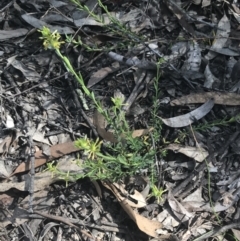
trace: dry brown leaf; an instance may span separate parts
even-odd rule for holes
[[[104,183],[102,182],[105,187],[112,191],[115,196],[124,210],[126,211],[129,216],[137,225],[139,229],[148,235],[152,237],[158,237],[158,236],[156,232],[157,229],[161,229],[163,225],[160,222],[156,221],[150,220],[142,216],[132,209],[130,206],[126,201],[127,200],[121,200],[121,196],[117,190],[112,184],[108,183]]]
[[[141,192],[142,196],[145,198],[147,198],[149,194],[151,188],[150,183],[149,181],[148,181],[145,187]]]
[[[146,201],[144,197],[141,193],[136,190],[134,190],[134,194],[133,195],[129,195],[129,193],[124,189],[123,185],[121,185],[117,183],[113,183],[114,186],[121,191],[121,192],[125,197],[122,196],[120,197],[122,201],[125,200],[128,205],[132,206],[130,207],[142,208],[140,207],[145,207],[147,205]],[[127,196],[131,197],[134,200],[136,200],[136,203],[130,200],[125,198]]]
[[[102,192],[100,186],[97,181],[93,180],[91,180],[91,181],[95,187],[98,194],[101,199],[102,197]]]
[[[96,128],[99,135],[105,140],[110,142],[115,143],[117,142],[117,140],[114,135],[113,133],[109,132],[108,133],[105,129],[98,127]]]
[[[236,239],[236,240],[240,240],[240,230],[235,229],[231,229]]]
[[[104,78],[109,75],[109,74],[114,72],[118,70],[120,68],[110,67],[104,67],[106,68],[101,68],[101,69],[94,73],[93,74],[90,78],[88,82],[88,83],[87,87],[89,88],[93,86],[99,82]]]
[[[135,130],[133,131],[132,136],[133,138],[142,136],[146,135],[154,129],[154,128],[151,127],[147,129],[143,129]]]
[[[48,157],[43,154],[42,151],[39,151],[35,153],[35,168],[40,166],[51,160],[55,159],[67,154],[74,152],[79,151],[79,148],[75,147],[74,142],[67,142],[69,143],[64,143],[51,146],[50,149],[51,155]],[[30,163],[29,161],[20,164],[11,175],[12,176],[18,173],[25,172],[23,171],[28,171],[30,168]]]
[[[209,154],[205,149],[197,147],[185,146],[183,146],[179,144],[170,144],[164,149],[175,151],[173,152],[178,152],[183,154],[199,162],[202,162]]]
[[[112,132],[108,132],[105,130],[106,122],[106,121],[103,115],[101,114],[96,110],[93,117],[93,123],[96,127],[98,133],[104,140],[109,141],[116,144],[117,140]],[[147,134],[153,130],[154,128],[151,127],[147,129],[143,129],[135,130],[133,131],[132,136],[133,138],[142,136]]]
[[[109,132],[108,133],[105,129],[105,125],[106,121],[103,115],[96,110],[93,117],[93,123],[96,127],[96,129],[98,133],[104,140],[109,141],[116,144],[117,140],[114,135],[113,133]]]
[[[170,102],[171,106],[179,105],[183,105],[200,103],[204,103],[208,100],[212,98],[213,99],[215,104],[226,105],[231,105],[233,106],[240,105],[240,95],[235,93],[231,93],[215,92],[207,92],[205,93],[191,94],[174,100]]]
[[[0,153],[3,153],[4,154],[8,152],[9,148],[10,145],[12,141],[12,137],[11,136],[7,136],[0,144]]]
[[[171,193],[170,191],[168,194],[168,202],[170,206],[172,211],[178,219],[179,220],[181,220],[181,222],[185,222],[190,221],[188,220],[194,216],[194,213],[192,213],[186,210],[182,204],[175,199]]]
[[[49,171],[45,171],[45,172],[36,173],[35,175],[34,182],[34,192],[41,190],[46,189],[50,186],[49,185],[57,181],[62,180],[62,177],[58,176],[55,176],[54,173],[53,173]],[[67,160],[63,158],[58,161],[57,169],[61,171],[66,173],[68,172],[71,174],[78,174],[82,173],[82,168],[74,162],[69,160]],[[24,191],[29,191],[30,179],[30,177],[26,177],[26,180],[25,180],[21,182],[14,183],[16,182],[11,182],[7,183],[7,182],[1,184],[0,187],[0,192],[4,192],[12,188],[19,189],[17,190]],[[77,180],[75,178],[70,176],[69,182],[73,182]]]

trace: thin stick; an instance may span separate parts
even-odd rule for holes
[[[29,200],[29,212],[32,213],[33,213],[33,207],[32,207],[34,196],[34,185],[35,169],[35,150],[33,144],[32,136],[30,134],[28,137],[28,142],[30,150],[29,156],[29,160],[31,164],[30,175],[30,181],[29,190],[28,190],[30,195]]]

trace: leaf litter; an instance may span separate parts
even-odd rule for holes
[[[175,1],[169,0],[145,2],[141,1],[105,1],[108,11],[100,6],[98,1],[89,0],[82,3],[102,21],[98,21],[83,10],[78,9],[71,1],[13,1],[7,0],[0,4],[1,67],[0,102],[1,125],[0,130],[1,234],[5,240],[17,240],[19,235],[44,240],[62,233],[62,241],[81,234],[81,240],[150,240],[212,240],[219,238],[230,241],[232,237],[239,239],[239,139],[239,71],[239,37],[240,7],[238,1]],[[44,50],[37,29],[47,26],[52,32],[56,30],[64,37],[69,34],[75,40],[82,40],[78,46],[66,41],[61,51],[68,57],[98,99],[108,110],[111,97],[118,91],[124,98],[124,111],[133,130],[133,136],[147,142],[152,139],[149,151],[154,148],[158,151],[153,162],[155,169],[159,168],[156,184],[167,190],[158,198],[151,195],[149,170],[142,170],[138,175],[146,181],[126,180],[122,183],[101,182],[87,179],[79,180],[67,179],[68,187],[65,179],[53,175],[45,164],[54,161],[62,172],[80,174],[85,170],[74,161],[84,161],[84,155],[75,147],[74,142],[78,137],[98,135],[107,143],[117,144],[117,140],[104,119],[93,107],[91,101],[87,99],[88,110],[83,109],[81,102],[85,97],[75,91],[80,87],[51,50]],[[158,79],[157,111],[154,115],[161,118],[160,139],[154,139],[155,127],[151,120],[156,79]],[[64,228],[63,223],[69,227],[69,232]],[[124,35],[120,26],[124,26]]]

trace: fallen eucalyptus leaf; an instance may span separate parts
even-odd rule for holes
[[[215,39],[213,42],[213,45],[211,46],[215,51],[215,49],[219,49],[223,48],[228,39],[230,32],[230,22],[227,16],[225,14],[219,22],[218,25],[218,29],[216,34]],[[217,53],[210,50],[205,57],[206,59],[210,60],[216,57]]]
[[[202,93],[192,94],[176,99],[170,102],[171,107],[172,106],[181,105],[193,104],[200,103],[204,103],[208,100],[210,99],[214,99],[214,103],[216,104],[225,105],[234,105],[232,106],[240,105],[240,95],[235,93],[231,93],[215,92],[205,92],[207,93]]]
[[[12,56],[9,61],[8,60],[9,65],[11,63],[12,66],[22,72],[22,73],[26,78],[27,80],[37,82],[40,78],[40,73],[39,75],[36,71],[32,70],[26,66],[20,61],[15,59],[13,61],[12,58],[11,60]]]
[[[194,213],[190,212],[188,212],[180,202],[175,199],[173,195],[172,195],[170,191],[168,194],[168,202],[171,209],[174,214],[181,222],[182,223],[189,221],[194,215]]]
[[[185,146],[183,146],[179,144],[171,144],[167,146],[166,149],[171,150],[175,152],[181,153],[199,162],[202,162],[209,154],[205,149],[197,147]]]
[[[163,228],[161,227],[163,226],[161,222],[156,221],[148,219],[142,216],[132,209],[126,201],[126,199],[122,200],[121,201],[121,196],[114,185],[110,183],[102,182],[103,185],[110,190],[111,190],[119,202],[122,207],[129,216],[137,225],[139,229],[148,235],[152,237],[158,237],[156,230]]]
[[[28,30],[23,28],[18,28],[20,29],[10,30],[0,30],[0,40],[5,40],[7,39],[19,37],[24,35],[27,34]]]
[[[97,71],[94,73],[93,73],[88,82],[88,83],[87,87],[90,88],[101,81],[103,79],[110,74],[118,70],[119,68],[120,67],[115,67],[112,66],[108,67],[102,68]]]
[[[35,177],[34,192],[48,188],[50,184],[60,180],[64,180],[61,176],[55,175],[53,174],[55,173],[48,171],[44,171],[46,172],[41,172],[36,174]],[[59,170],[67,174],[68,172],[73,175],[77,175],[83,173],[83,169],[75,162],[74,161],[66,160],[66,158],[62,158],[62,159],[58,161],[58,165],[57,166],[58,170]],[[0,186],[0,192],[4,192],[12,188],[19,189],[17,190],[24,191],[29,191],[30,180],[31,179],[26,177],[24,181],[15,183],[16,182],[2,183]],[[75,177],[70,176],[68,182],[72,182],[76,181]]]
[[[117,183],[113,183],[114,186],[124,195],[119,198],[123,201],[124,200],[132,207],[141,208],[146,206],[147,205],[146,201],[144,197],[141,193],[136,190],[135,189],[134,194],[130,195],[128,193],[124,188],[123,186]],[[127,196],[132,197],[130,198],[137,201],[135,202],[134,202],[127,198],[126,198]]]
[[[175,128],[178,128],[187,126],[191,124],[195,121],[200,119],[209,113],[209,111],[213,108],[214,104],[214,100],[212,99],[210,99],[204,104],[198,108],[187,114],[171,118],[167,119],[166,119],[159,117],[163,122],[165,124],[168,126]]]
[[[57,30],[59,34],[72,34],[75,32],[69,27],[64,27],[56,25],[53,26],[53,25],[48,24],[45,22],[36,18],[29,14],[23,14],[21,17],[29,24],[35,28],[40,29],[42,29],[44,26],[47,27],[53,32],[56,30]]]
[[[50,149],[51,155],[48,157],[44,155],[42,150],[36,152],[35,155],[35,167],[38,167],[44,164],[49,161],[63,156],[70,153],[74,152],[79,151],[79,148],[75,147],[75,146],[74,142],[66,142],[68,143],[64,143],[51,146]],[[24,172],[29,170],[30,166],[31,166],[29,161],[27,162],[22,162],[15,170],[11,175],[12,176],[18,173]]]

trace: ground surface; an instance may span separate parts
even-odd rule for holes
[[[191,240],[240,240],[240,161],[239,96],[240,80],[240,4],[236,1],[192,1],[170,0],[106,1],[88,0],[78,6],[69,0],[55,1],[2,0],[0,4],[0,79],[0,111],[1,115],[0,130],[0,240]],[[85,136],[94,141],[98,137],[103,141],[102,152],[111,146],[113,154],[118,145],[127,146],[124,135],[120,134],[120,142],[96,110],[93,100],[82,91],[82,87],[53,49],[44,49],[40,31],[46,25],[53,33],[56,29],[61,35],[61,52],[72,64],[76,72],[81,74],[87,87],[106,110],[113,108],[111,98],[119,94],[124,101],[122,110],[134,137],[144,143],[141,156],[154,150],[153,158],[146,158],[152,168],[141,166],[137,172],[118,181],[83,179],[76,180],[76,176],[87,172],[82,165],[77,165],[76,160],[86,161],[87,156],[75,146],[74,141]],[[151,168],[155,174],[153,182]],[[110,165],[110,173],[115,168]],[[111,114],[111,119],[118,118]],[[130,170],[122,168],[122,172]]]

